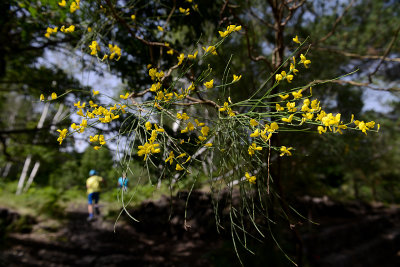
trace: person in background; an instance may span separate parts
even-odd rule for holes
[[[88,197],[88,212],[89,214],[88,221],[92,221],[94,218],[94,211],[98,216],[100,213],[98,205],[101,188],[102,184],[104,183],[104,179],[100,176],[98,176],[96,170],[91,169],[89,173],[90,177],[86,180],[86,184]]]
[[[127,178],[125,173],[123,173],[122,177],[119,177],[118,180],[118,188],[124,191],[127,191],[128,183],[128,178]]]

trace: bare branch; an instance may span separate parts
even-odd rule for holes
[[[286,26],[286,24],[290,21],[294,14],[296,10],[302,6],[305,2],[305,0],[301,0],[303,1],[300,1],[300,3],[296,5],[296,4],[291,7],[287,6],[288,10],[289,10],[289,14],[287,15],[285,19],[281,24],[281,26]],[[286,3],[290,3],[293,1],[289,1]]]
[[[387,48],[384,53],[380,61],[373,72],[368,75],[370,83],[371,81],[372,83],[372,76],[377,72],[384,61],[384,60],[388,55],[393,47],[396,40],[398,36],[400,29],[400,25],[395,32],[393,37]]]
[[[321,43],[325,41],[334,34],[338,25],[348,11],[352,6],[354,4],[355,0],[352,0],[343,12],[336,20],[334,23],[330,32],[319,40],[318,39],[317,43]]]
[[[360,87],[366,87],[373,90],[382,91],[400,91],[400,88],[395,87],[387,88],[382,88],[374,86],[371,83],[367,82],[360,82],[341,80],[314,80],[314,81],[308,84],[307,87],[310,86],[312,86],[316,84],[325,83],[334,83],[342,85],[347,84]]]
[[[251,8],[251,4],[249,0],[247,0],[247,3],[249,7],[250,14],[256,18],[263,24],[272,29],[276,29],[273,27],[275,26],[261,18],[255,13],[253,11]]]
[[[356,59],[374,60],[383,59],[384,61],[393,62],[400,62],[400,58],[390,58],[384,57],[377,55],[363,55],[347,52],[332,48],[318,47],[314,48],[321,51],[326,51],[335,53],[343,55],[347,57],[358,58]]]
[[[144,44],[148,46],[156,46],[168,48],[170,47],[164,43],[158,42],[154,42],[148,41],[139,36],[137,36],[126,21],[126,20],[119,16],[116,11],[113,5],[110,0],[105,0],[108,6],[111,11],[113,17],[126,28],[131,35],[133,37],[140,41]]]

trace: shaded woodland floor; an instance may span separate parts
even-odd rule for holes
[[[0,255],[0,266],[240,266],[231,245],[230,232],[216,233],[215,219],[209,194],[194,191],[188,204],[186,230],[184,220],[186,194],[171,199],[164,197],[154,202],[146,202],[131,212],[141,222],[137,223],[127,219],[118,222],[114,233],[114,221],[100,218],[93,222],[86,222],[86,205],[68,209],[65,219],[61,222],[43,221],[37,222],[32,218],[24,221],[29,226],[17,228],[3,236]],[[301,213],[320,224],[304,223],[299,227],[304,245],[304,261],[306,266],[400,266],[400,211],[396,208],[375,207],[364,204],[340,204],[321,199],[304,198],[298,208]],[[256,266],[294,266],[283,258],[283,254],[267,244],[259,245],[257,256],[245,257],[245,265]],[[0,209],[0,216],[3,226],[11,225],[20,219],[19,215],[6,209]],[[273,259],[269,253],[258,252],[269,250],[280,257]]]

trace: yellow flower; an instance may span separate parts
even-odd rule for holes
[[[270,130],[271,129],[274,131],[279,129],[279,127],[277,123],[276,122],[272,122],[270,126]]]
[[[202,142],[206,140],[207,138],[203,136],[198,136],[198,139]]]
[[[91,48],[91,53],[89,54],[93,55],[97,55],[97,52],[100,51],[100,48],[97,42],[98,41],[92,41],[91,45],[89,45],[90,50]]]
[[[265,129],[269,132],[274,132],[279,129],[279,127],[277,123],[276,122],[272,122],[271,125],[265,124]]]
[[[292,75],[287,75],[286,78],[289,83],[291,83],[293,79],[294,76]]]
[[[197,50],[195,53],[191,55],[190,53],[188,56],[188,58],[191,59],[196,59],[198,52]]]
[[[195,122],[197,126],[201,127],[205,125],[205,123],[201,123],[196,119],[195,118]]]
[[[278,83],[283,79],[282,75],[280,74],[276,74],[275,79]]]
[[[79,100],[77,103],[73,103],[75,104],[73,105],[79,109],[81,109],[85,107],[86,103],[84,103],[86,102],[82,103],[82,106]]]
[[[66,135],[68,131],[67,129],[62,129],[64,130],[57,129],[58,133],[59,131],[59,136],[57,140],[59,143],[61,145],[63,141],[66,137]]]
[[[264,141],[268,141],[272,136],[272,132],[269,133],[267,137],[266,133],[267,131],[265,130],[261,132],[261,137]]]
[[[89,139],[90,142],[97,142],[99,138],[99,135],[94,135],[96,136],[90,136]],[[72,128],[72,125],[71,126]]]
[[[92,28],[90,27],[88,27],[87,30],[89,33],[92,32]]]
[[[156,132],[163,133],[161,132],[165,132],[166,131],[162,128],[160,128],[156,125],[158,124],[154,124],[154,126],[156,130]]]
[[[177,113],[177,118],[181,120],[188,120],[190,118],[186,113],[182,113],[181,115],[181,113]]]
[[[196,128],[194,126],[190,121],[187,126],[187,129],[190,131],[192,131]]]
[[[203,84],[207,87],[206,88],[210,89],[214,86],[213,85],[214,80],[213,79],[208,82],[206,82]]]
[[[300,72],[296,69],[295,68],[295,67],[293,63],[290,63],[290,70],[294,73],[292,74],[297,74],[295,73]]]
[[[318,125],[317,129],[319,133],[320,134],[325,133],[327,131],[327,127],[319,126]]]
[[[179,12],[185,14],[185,15],[189,15],[190,13],[190,9],[189,8],[185,9],[181,7],[179,8]]]
[[[202,47],[206,54],[207,53],[212,53],[213,55],[217,55],[216,48],[214,46],[210,46],[206,48],[204,47]]]
[[[136,19],[136,17],[133,13],[133,15],[131,15],[131,19],[134,20]]]
[[[172,150],[169,155],[165,161],[165,162],[169,162],[170,165],[172,165],[174,156],[174,152]]]
[[[280,150],[282,153],[281,152],[280,156],[284,156],[285,154],[289,156],[290,156],[292,155],[290,151],[290,150],[294,149],[292,147],[286,148],[286,146],[282,146],[280,149]]]
[[[308,64],[312,63],[311,62],[311,61],[306,59],[306,58],[302,53],[300,56],[301,60],[300,63],[303,63],[306,69],[307,67],[308,69]]]
[[[314,115],[314,113],[305,113],[307,114],[302,114],[304,120],[312,120],[312,119]]]
[[[155,75],[158,80],[159,80],[164,76],[164,72],[162,71],[158,72],[155,74]]]
[[[250,133],[250,137],[254,137],[252,138],[257,137],[260,135],[259,130],[260,129],[256,129],[251,135]]]
[[[257,147],[256,143],[253,143],[249,146],[248,151],[249,155],[252,156],[255,154],[255,151],[261,151],[262,149],[262,147]]]
[[[294,98],[294,99],[298,99],[302,97],[302,89],[301,89],[296,92],[292,92],[292,94]]]
[[[295,108],[296,103],[294,102],[288,102],[287,104],[286,102],[286,107],[287,107],[289,112],[296,112],[297,110],[296,106]]]
[[[316,99],[312,101],[311,100],[311,104],[312,112],[318,112],[320,109],[321,111],[320,102]]]
[[[66,6],[66,0],[60,0],[62,1],[58,3],[59,6],[64,7]]]
[[[83,117],[86,115],[83,114],[83,110],[81,109],[79,109],[76,114],[81,116]]]
[[[97,95],[98,93],[99,95],[99,91],[95,91],[93,88],[93,96]]]
[[[299,40],[297,34],[292,40],[296,43],[301,44],[301,42]]]
[[[258,125],[259,124],[255,119],[251,119],[250,121],[250,125],[254,127]]]
[[[289,94],[283,95],[279,94],[279,96],[282,100],[286,100],[289,96]]]
[[[116,45],[109,44],[108,46],[110,51],[110,57],[109,55],[110,60],[114,59],[115,56],[117,56],[116,61],[118,61],[120,59],[121,55],[121,49]]]
[[[208,147],[212,147],[214,145],[211,143],[206,143],[204,146]]]
[[[58,27],[53,28],[47,27],[47,28],[46,32],[45,37],[50,38],[50,35],[53,33],[57,33]]]
[[[375,122],[373,121],[369,121],[371,122],[366,123],[366,126],[369,128],[374,128],[375,124]]]
[[[51,99],[53,100],[57,98],[57,95],[54,91],[51,95]]]
[[[173,49],[169,49],[167,52],[167,54],[173,55],[174,51]]]
[[[101,146],[94,146],[94,149],[97,150],[101,149]]]
[[[120,98],[126,100],[129,96],[130,95],[128,92],[124,95],[120,95]]]
[[[236,76],[238,75],[233,74],[233,81],[231,82],[236,82],[240,80],[242,76],[243,75]]]
[[[100,135],[99,138],[99,143],[102,145],[106,144],[106,143],[105,139],[103,135]]]
[[[44,95],[42,93],[40,96],[40,101],[44,101],[45,99]]]
[[[150,89],[150,91],[155,92],[156,92],[161,88],[162,84],[158,82],[154,84],[153,83]]]
[[[79,4],[80,0],[75,0],[77,1],[72,2],[70,6],[70,13],[73,13],[80,8]]]
[[[157,132],[154,130],[153,129],[152,136],[149,140],[149,144],[147,141],[144,145],[138,146],[138,156],[143,156],[144,154],[144,160],[146,160],[148,155],[154,153],[159,153],[161,150],[157,147],[159,147],[159,144],[155,144],[153,143],[155,140]]]
[[[104,60],[108,59],[108,55],[106,54],[104,54],[103,59],[102,57],[101,61],[106,61]]]
[[[190,162],[191,156],[188,156],[188,157],[184,163],[184,164],[188,162],[189,160]]]
[[[276,104],[276,109],[279,113],[279,111],[284,111],[284,107],[282,107],[278,104]]]
[[[182,158],[186,156],[186,153],[181,153],[180,155],[176,157],[177,159]]]
[[[256,176],[249,176],[251,175],[247,172],[246,171],[245,176],[249,183],[255,184],[256,182]]]
[[[159,26],[157,26],[157,29],[162,32],[164,31],[163,27]]]
[[[74,32],[75,28],[75,27],[76,26],[72,25],[67,28],[64,27],[66,26],[62,26],[60,30],[62,32],[66,33],[70,33]]]
[[[182,64],[183,60],[184,60],[185,56],[182,52],[177,58],[178,58],[178,65]]]
[[[294,116],[294,114],[292,114],[287,118],[282,118],[282,121],[289,123],[291,123]]]
[[[91,99],[89,102],[90,107],[94,108],[98,106],[98,105],[93,102]]]
[[[176,164],[176,170],[179,171],[184,170],[180,164]]]
[[[148,131],[151,130],[152,126],[152,125],[148,120],[145,124],[146,131],[147,129]]]
[[[223,38],[227,36],[231,33],[235,31],[240,31],[242,27],[240,26],[232,25],[230,25],[228,26],[226,31],[219,31],[220,36]]]
[[[210,129],[208,126],[203,126],[205,127],[202,127],[201,131],[202,135],[206,137],[206,135],[207,137]]]

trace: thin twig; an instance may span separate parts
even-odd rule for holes
[[[334,23],[330,32],[319,40],[317,43],[321,43],[325,41],[335,33],[336,29],[336,28],[345,15],[352,6],[354,4],[355,0],[352,0],[343,12],[336,20]]]
[[[384,60],[388,55],[393,47],[396,40],[398,36],[400,29],[400,25],[395,32],[393,37],[390,43],[384,53],[380,61],[373,72],[368,75],[369,79],[369,80],[372,84],[372,76],[377,72],[384,61]]]

